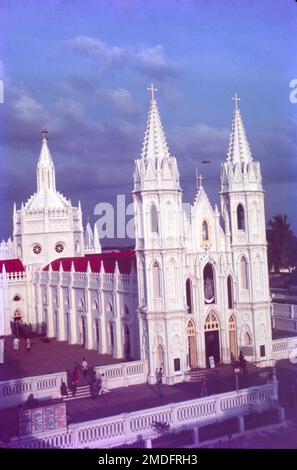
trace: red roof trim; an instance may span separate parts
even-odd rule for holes
[[[4,265],[6,273],[12,273],[23,272],[26,270],[25,269],[22,263],[19,259],[10,259],[8,260],[0,260],[0,273],[2,273],[3,267]]]
[[[135,259],[135,254],[134,250],[129,252],[113,252],[97,254],[89,254],[82,257],[76,257],[60,258],[53,261],[42,270],[48,271],[50,264],[53,271],[59,271],[62,262],[63,271],[69,272],[71,268],[72,263],[76,272],[87,272],[88,262],[93,273],[98,273],[100,270],[101,262],[103,262],[105,273],[114,273],[116,261],[118,264],[119,270],[121,274],[129,274],[131,271],[132,265]]]

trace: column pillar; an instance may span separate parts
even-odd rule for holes
[[[87,325],[87,341],[86,348],[89,349],[94,349],[94,344],[95,344],[93,336],[94,328],[93,328],[92,307],[92,303],[91,292],[89,288],[86,289],[87,303],[86,319]]]
[[[66,340],[65,333],[65,320],[64,315],[63,294],[63,290],[61,286],[59,284],[58,289],[58,303],[57,307],[58,321],[58,330],[57,339],[61,341],[62,341]]]
[[[73,286],[70,286],[70,304],[69,313],[70,333],[70,344],[78,344],[78,323],[79,319],[77,317],[76,307],[75,290]]]

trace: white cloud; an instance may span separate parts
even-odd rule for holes
[[[95,56],[102,57],[109,62],[118,62],[125,58],[127,54],[127,49],[116,46],[109,47],[107,44],[100,40],[87,36],[79,36],[74,38],[73,38],[66,41],[66,44],[71,47],[74,51],[91,56]]]
[[[133,66],[142,73],[156,79],[162,80],[168,76],[176,76],[180,75],[181,71],[177,63],[169,60],[166,56],[164,49],[161,44],[153,47],[135,47],[137,48],[128,47],[110,46],[99,39],[86,36],[77,36],[77,37],[66,40],[66,43],[73,51],[92,57],[102,58],[110,64],[126,63],[128,65]]]
[[[115,89],[101,89],[97,91],[97,95],[102,98],[108,102],[113,106],[124,114],[132,114],[136,113],[137,109],[136,105],[131,94],[128,90],[121,88]]]

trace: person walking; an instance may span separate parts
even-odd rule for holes
[[[26,351],[29,352],[30,352],[31,346],[30,338],[28,336],[26,339]]]
[[[162,397],[163,395],[163,371],[161,366],[160,368],[157,372],[157,388],[159,396]]]
[[[85,358],[84,357],[81,364],[83,375],[84,373],[84,377],[87,381],[88,368],[88,364]]]

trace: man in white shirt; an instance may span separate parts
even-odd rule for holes
[[[15,337],[13,341],[13,349],[15,350],[19,350],[19,338]]]
[[[88,364],[85,358],[83,358],[81,365],[82,369],[85,379],[87,379],[88,368]]]

